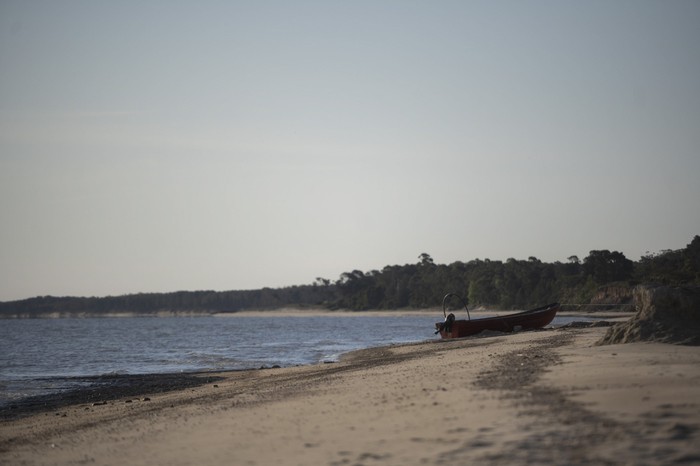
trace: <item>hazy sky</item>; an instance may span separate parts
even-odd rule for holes
[[[170,1],[0,1],[0,301],[43,295],[114,295],[144,291],[223,290],[307,284],[319,276],[335,280],[344,271],[418,262],[418,254],[428,252],[438,264],[478,258],[562,260],[597,249],[619,250],[635,261],[648,251],[684,248],[700,230],[700,3],[696,1]]]

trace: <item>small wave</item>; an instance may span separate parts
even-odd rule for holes
[[[115,370],[99,374],[100,377],[105,377],[116,376],[127,375],[131,373],[127,370],[123,369],[119,370]]]

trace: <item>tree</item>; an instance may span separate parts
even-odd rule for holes
[[[700,236],[696,235],[693,239],[690,244],[688,244],[684,252],[684,269],[689,279],[696,283],[700,283]]]
[[[427,266],[429,266],[434,265],[434,261],[430,255],[426,253],[421,253],[418,257],[420,260],[420,265]]]
[[[623,253],[616,251],[611,252],[608,250],[592,250],[584,260],[583,268],[586,274],[592,276],[595,281],[601,284],[630,279],[634,270],[634,263],[626,258]]]
[[[313,286],[323,286],[325,287],[330,286],[331,282],[329,279],[326,279],[321,277],[317,277],[313,284]]]

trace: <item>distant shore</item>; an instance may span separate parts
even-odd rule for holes
[[[442,310],[434,309],[404,310],[373,310],[363,311],[341,310],[333,310],[321,308],[290,308],[244,310],[228,312],[212,311],[169,311],[165,310],[154,312],[55,312],[33,315],[22,313],[0,315],[0,319],[30,319],[34,318],[43,319],[74,318],[123,318],[146,317],[266,317],[275,316],[279,317],[300,316],[387,316],[410,315],[442,315]]]
[[[691,464],[700,462],[700,391],[700,348],[654,343],[596,346],[605,328],[565,328],[504,335],[422,343],[362,350],[345,356],[339,363],[276,369],[200,374],[203,384],[168,392],[148,391],[120,395],[109,401],[82,402],[14,420],[0,422],[0,461],[4,464],[44,464],[49,457],[52,464],[231,464],[371,464],[375,465],[462,464]]]
[[[262,310],[258,309],[229,312],[207,311],[172,311],[144,312],[55,312],[36,314],[18,313],[0,314],[0,319],[48,319],[71,318],[124,318],[147,317],[268,317],[275,316],[282,317],[305,316],[415,316],[427,315],[442,319],[443,315],[442,308],[424,309],[370,310],[364,311],[342,310],[333,310],[322,308],[298,308],[291,307],[285,308]],[[564,316],[576,316],[602,318],[615,318],[632,316],[634,312],[624,311],[598,310],[582,310],[578,309],[570,311],[559,311],[557,315]],[[506,311],[478,308],[470,311],[470,315],[477,317],[487,315],[499,315],[517,312],[513,310]],[[466,313],[462,310],[452,311],[460,318],[466,318]]]

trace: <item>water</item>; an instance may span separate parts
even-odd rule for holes
[[[0,406],[24,397],[50,393],[77,387],[85,383],[72,378],[110,374],[141,374],[250,369],[278,365],[283,367],[337,360],[342,354],[356,349],[434,339],[434,323],[443,317],[426,315],[369,316],[357,315],[300,316],[288,317],[270,315],[257,317],[241,316],[164,317],[35,319],[0,320]],[[566,323],[565,318],[556,318],[554,325]]]

